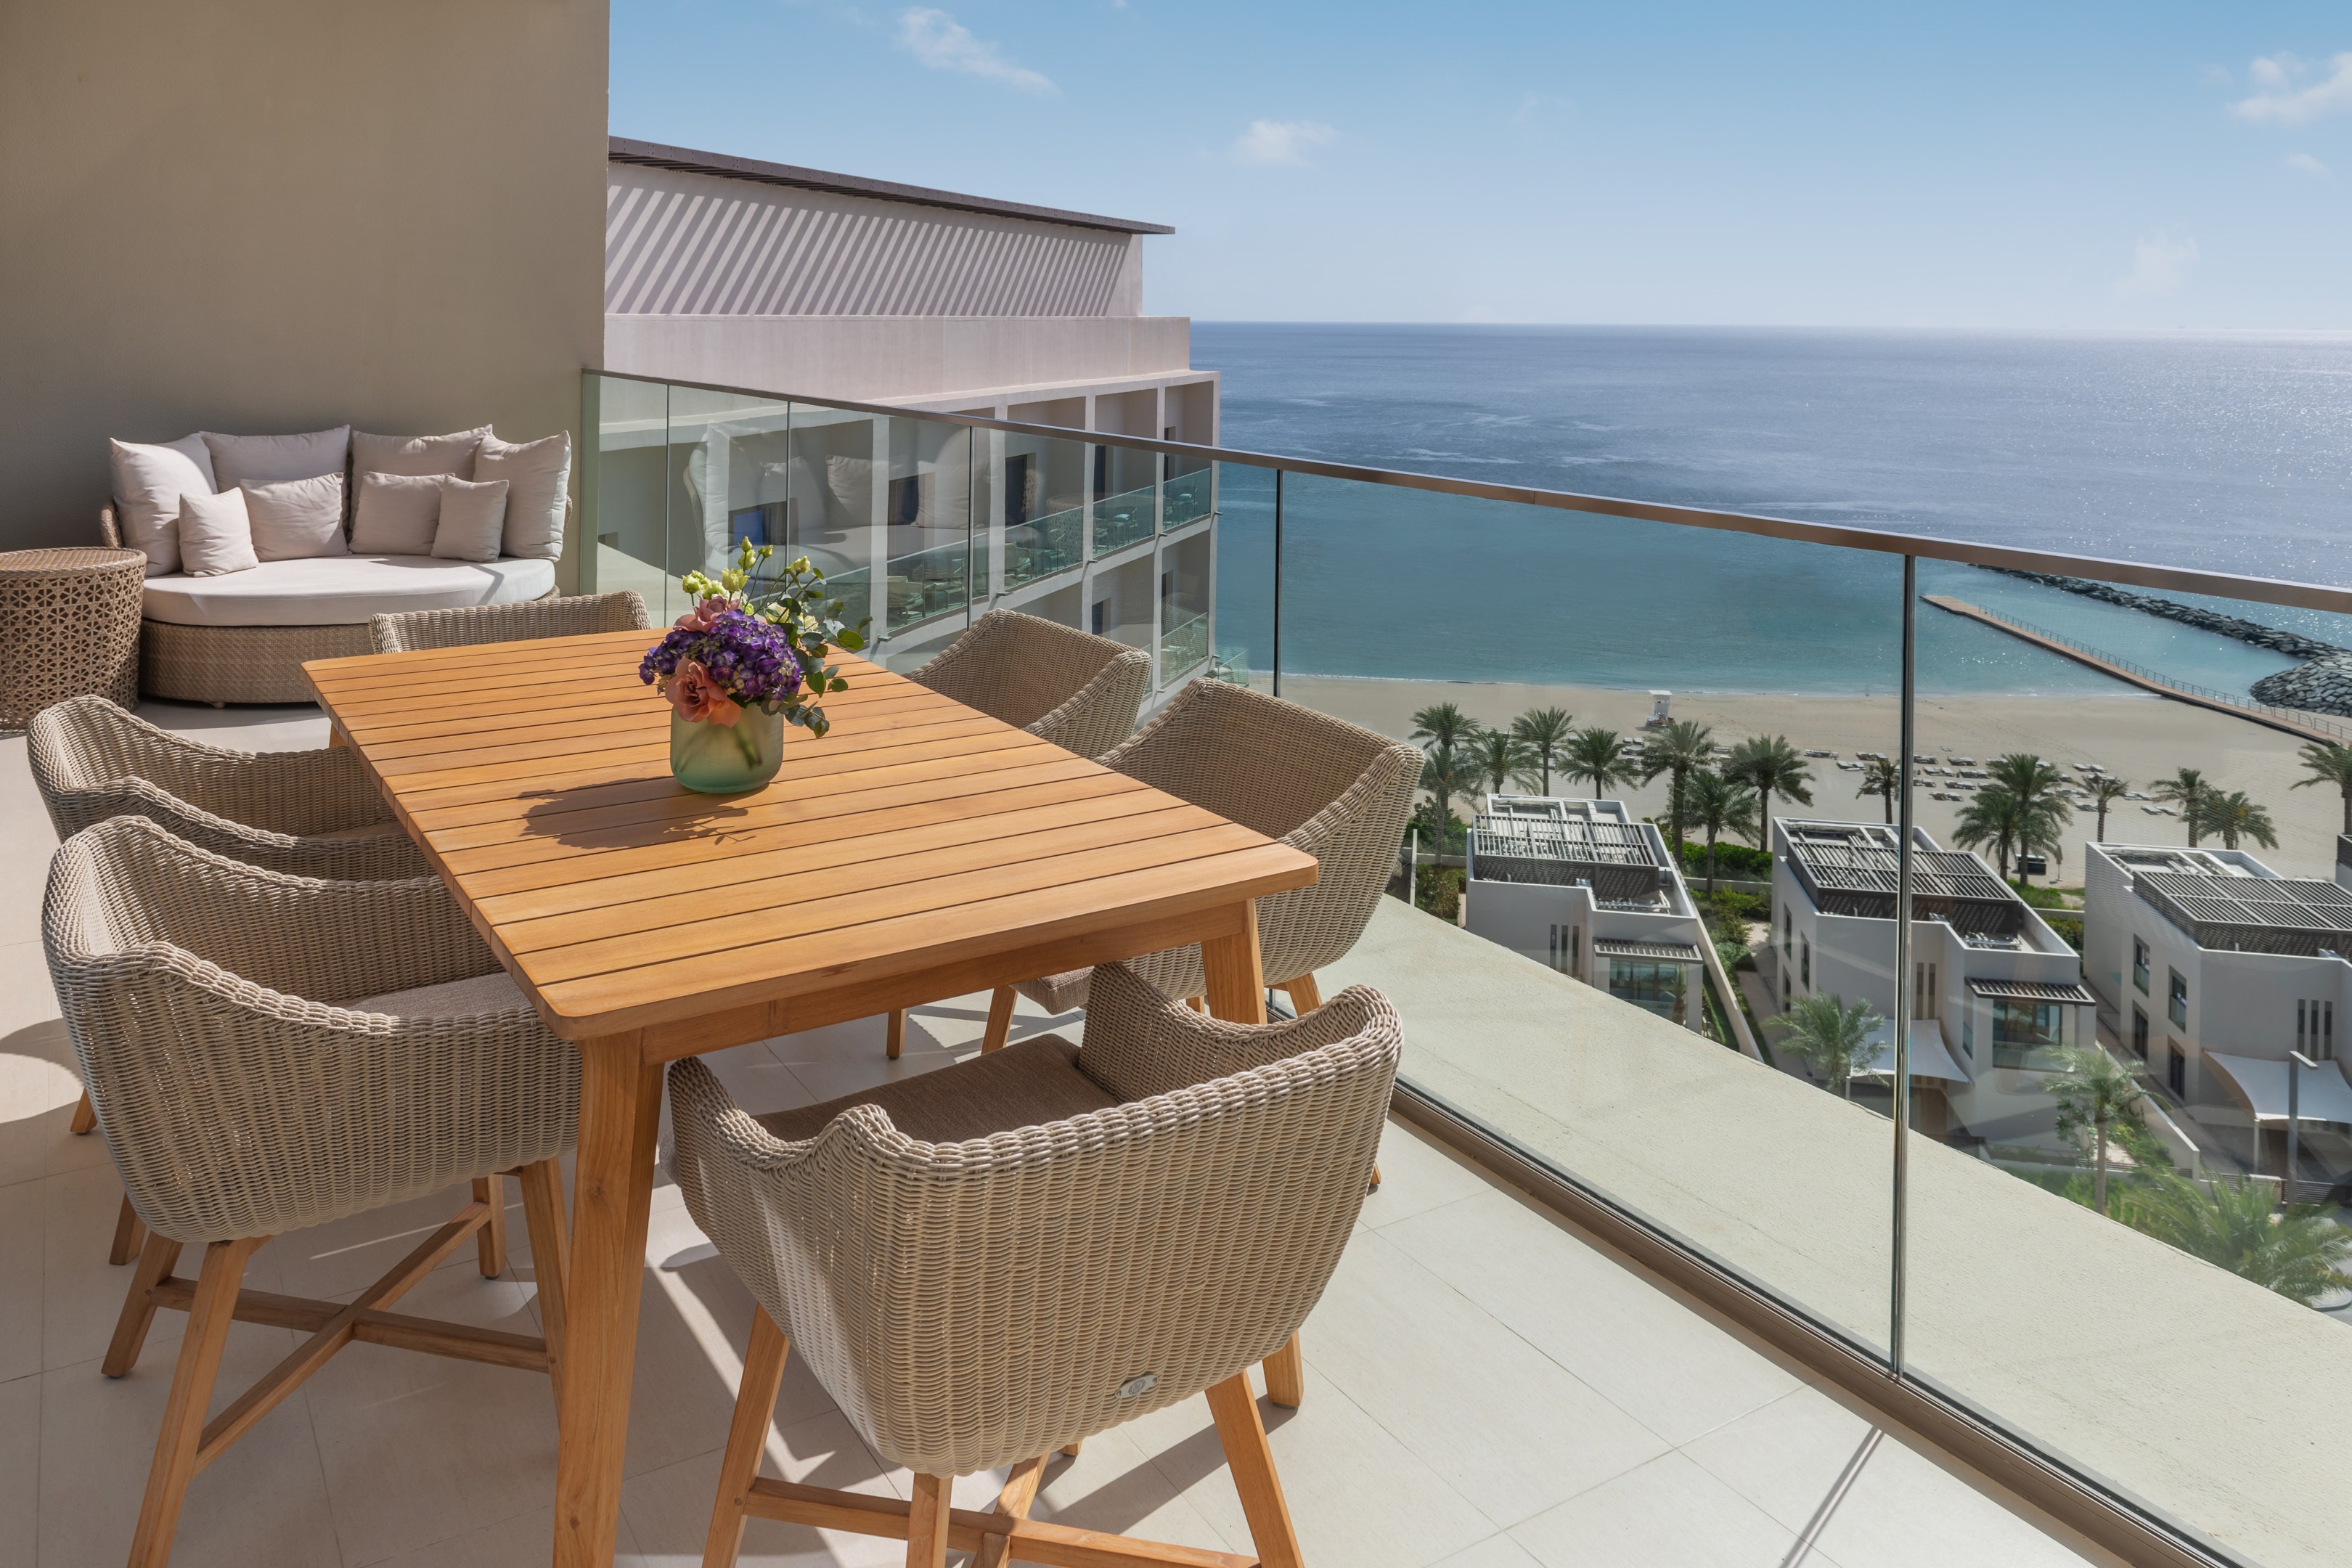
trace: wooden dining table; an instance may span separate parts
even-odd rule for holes
[[[852,657],[840,661],[849,689],[826,698],[827,737],[790,730],[781,771],[763,787],[725,797],[687,792],[667,768],[671,708],[638,678],[638,662],[658,633],[626,632],[314,661],[303,667],[323,710],[548,1026],[580,1049],[583,1071],[569,1287],[562,1292],[554,1561],[564,1568],[609,1563],[614,1552],[664,1067],[669,1060],[1199,942],[1211,1013],[1232,1021],[1265,1021],[1255,899],[1314,881],[1313,858]]]

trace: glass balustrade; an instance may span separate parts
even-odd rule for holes
[[[1160,459],[1156,497],[1091,441],[610,379],[594,398],[596,568],[605,586],[707,559],[745,510],[786,502],[776,526],[839,565],[836,585],[867,602],[901,668],[982,605],[1018,607],[1154,649],[1161,695],[1195,678],[1234,680],[1421,746],[1428,762],[1385,900],[1320,985],[1379,985],[1410,1021],[1400,1084],[1792,1311],[1870,1361],[2217,1560],[2282,1568],[2335,1563],[2352,1525],[2330,1435],[2352,1399],[2352,716],[2342,710],[2352,629],[2352,596],[2283,590],[2284,605],[2114,584],[2093,563],[2056,561],[2033,579],[1854,536],[1616,516],[1606,502],[1531,504],[1245,462]],[[2160,615],[2117,591],[2173,600]]]

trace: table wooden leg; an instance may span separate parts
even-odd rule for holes
[[[1235,934],[1204,940],[1202,944],[1207,1006],[1211,1016],[1230,1022],[1262,1024],[1266,1022],[1265,998],[1255,905],[1254,901],[1243,905],[1243,929]]]
[[[583,1071],[570,1279],[563,1332],[566,1363],[561,1384],[558,1467],[553,1560],[558,1568],[607,1568],[614,1558],[661,1092],[661,1066],[642,1062],[635,1035],[582,1042]]]
[[[907,1016],[905,1009],[891,1009],[887,1016],[886,1038],[886,1055],[888,1059],[898,1059],[902,1056]]]
[[[1243,930],[1231,936],[1207,940],[1202,943],[1206,996],[1210,1016],[1232,1022],[1263,1024],[1268,1021],[1255,901],[1244,906]],[[1303,1370],[1298,1340],[1296,1335],[1263,1364],[1270,1399],[1278,1404],[1295,1407],[1303,1398]]]

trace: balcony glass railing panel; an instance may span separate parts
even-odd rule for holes
[[[1209,516],[1214,509],[1218,470],[1216,466],[1200,458],[1171,457],[1165,459],[1170,470],[1164,488],[1164,528],[1174,529]],[[1234,477],[1244,470],[1225,469],[1227,478]]]
[[[980,526],[985,527],[996,554],[996,592],[1013,592],[1079,569],[1085,563],[1086,489],[1091,466],[1085,442],[992,431],[981,437],[986,447]]]
[[[2289,710],[2299,660],[2178,618],[1989,569],[1922,562],[1913,800],[1919,828],[1945,848],[1972,852],[2010,903],[2016,943],[1959,943],[1948,921],[1921,921],[1914,953],[1952,1069],[1914,1077],[1906,1361],[1912,1373],[2122,1493],[2143,1500],[2249,1563],[2315,1563],[2337,1554],[2352,1510],[2331,1503],[2332,1528],[2297,1540],[2337,1467],[2328,1446],[2286,1436],[2328,1429],[2352,1395],[2352,1332],[2341,1316],[2352,1290],[2326,1278],[2352,1261],[2340,1199],[2352,1169],[2351,1093],[2325,1022],[2351,978],[2352,898],[2335,879],[2345,800],[2305,755],[2346,738],[2352,717]],[[2134,593],[2352,648],[2352,618],[2136,587]],[[2297,1086],[2294,1194],[2314,1206],[2279,1215],[2289,1157],[2287,1070],[2298,1047],[2313,1064]],[[2128,1415],[2150,1400],[2169,1413],[2155,1426]]]
[[[1093,552],[1097,559],[1150,538],[1156,530],[1157,492],[1149,487],[1097,499],[1094,505]]]
[[[1686,529],[1288,472],[1281,479],[1280,695],[1423,746],[1431,758],[1419,815],[1421,914],[1398,907],[1343,968],[1367,982],[1418,947],[1444,951],[1444,981],[1400,1005],[1414,1021],[1403,1078],[1828,1324],[1874,1355],[1887,1351],[1891,1284],[1890,1095],[1817,1015],[1841,1007],[1853,1035],[1892,1008],[1890,955],[1863,952],[1798,979],[1797,938],[1776,926],[1762,803],[1738,781],[1744,747],[1773,758],[1769,816],[1852,815],[1853,788],[1821,752],[1893,752],[1899,731],[1900,560],[1738,533]],[[1465,836],[1489,792],[1556,796],[1577,826],[1528,849],[1526,880],[1469,880]],[[1757,1026],[1790,1006],[1814,1022],[1805,1039]],[[1707,888],[1705,845],[1717,843],[1715,888]]]
[[[583,480],[593,479],[594,538],[585,542],[579,568],[583,589],[606,592],[638,591],[656,617],[663,616],[667,605],[669,387],[662,384],[593,375],[586,378],[587,414],[593,426],[593,447],[582,463]]]

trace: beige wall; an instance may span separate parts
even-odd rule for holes
[[[489,422],[516,440],[571,428],[579,450],[580,370],[602,356],[608,14],[601,0],[407,0],[371,6],[342,0],[14,0],[0,6],[0,548],[95,540],[95,513],[108,495],[107,437],[166,441],[202,427],[254,434],[345,424],[383,432],[430,433]]]

